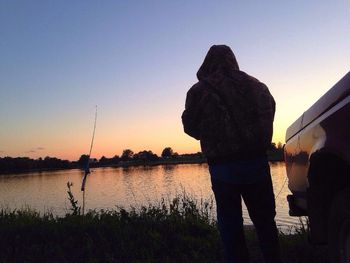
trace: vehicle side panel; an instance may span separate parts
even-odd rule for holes
[[[309,186],[308,177],[308,172],[310,163],[309,160],[313,154],[328,153],[338,156],[340,158],[349,162],[350,158],[350,142],[349,138],[350,130],[350,96],[346,98],[301,131],[295,136],[289,140],[285,147],[285,158],[287,170],[287,174],[289,179],[289,187],[292,193],[305,192]]]

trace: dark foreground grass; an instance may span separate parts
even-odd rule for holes
[[[162,201],[156,205],[127,210],[120,208],[113,211],[90,211],[85,216],[80,215],[80,209],[70,195],[72,205],[72,212],[63,217],[55,217],[51,214],[40,215],[36,212],[28,210],[8,212],[10,211],[0,211],[0,262],[7,262],[220,262],[221,251],[217,229],[214,222],[210,219],[210,203],[198,204],[186,196],[176,198],[170,202]]]
[[[211,213],[212,207],[210,202],[198,202],[185,195],[168,202],[162,201],[156,205],[127,210],[120,208],[113,211],[91,211],[82,217],[78,206],[72,207],[72,212],[63,217],[55,217],[51,214],[42,215],[29,209],[18,211],[1,210],[0,215],[0,262],[161,262],[223,262],[222,249],[216,224],[212,219]],[[284,262],[327,262],[327,253],[325,249],[309,245],[307,241],[307,229],[299,227],[289,234],[280,234],[280,238]],[[249,248],[251,252],[252,262],[263,262],[254,230],[247,226],[246,231]]]

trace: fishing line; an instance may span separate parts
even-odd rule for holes
[[[283,190],[288,178],[286,174],[284,182],[281,188],[276,196],[275,195],[275,200],[277,200],[278,196],[281,194],[282,190]]]

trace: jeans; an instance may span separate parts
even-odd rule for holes
[[[278,241],[278,232],[274,218],[276,214],[275,209],[275,203],[270,172],[268,168],[268,176],[264,176],[263,180],[250,184],[235,184],[213,179],[212,180],[212,188],[215,196],[217,207],[217,217],[220,234],[224,246],[225,256],[228,263],[244,263],[249,262],[249,253],[246,244],[243,228],[243,224],[241,198],[242,197],[245,203],[252,221],[255,227],[264,259],[266,263],[274,263],[281,262],[279,242]]]

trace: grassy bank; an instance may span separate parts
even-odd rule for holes
[[[82,217],[80,208],[72,195],[70,200],[72,205],[70,213],[63,217],[55,217],[51,214],[42,215],[28,209],[17,211],[11,211],[1,210],[0,215],[0,262],[7,262],[166,262],[223,262],[222,249],[216,224],[212,219],[212,206],[210,202],[203,202],[194,200],[184,194],[169,202],[162,200],[158,204],[140,208],[136,210],[119,208],[113,211],[91,211]],[[280,238],[284,262],[326,262],[327,255],[325,249],[315,248],[307,243],[306,229],[299,227],[291,234],[280,234]],[[261,255],[256,237],[252,228],[247,226],[246,231],[252,262],[262,262]]]

